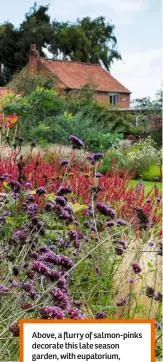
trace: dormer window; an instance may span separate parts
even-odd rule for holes
[[[118,94],[112,93],[110,93],[109,96],[110,101],[110,105],[117,105],[118,101]]]

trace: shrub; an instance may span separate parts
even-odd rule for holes
[[[143,174],[143,179],[149,181],[154,181],[154,178],[157,177],[160,179],[161,179],[161,167],[157,164],[151,164],[148,168]]]
[[[145,140],[141,140],[132,146],[130,147],[122,148],[121,146],[118,148],[113,147],[109,149],[104,158],[102,164],[99,169],[99,172],[106,173],[112,166],[112,161],[115,160],[117,169],[121,169],[123,167],[127,168],[128,171],[134,170],[136,179],[141,176],[146,180],[153,180],[156,176],[160,177],[161,157],[161,151],[159,151],[155,148],[155,144],[150,137]]]
[[[127,168],[128,169],[132,169],[134,166],[136,173],[137,176],[143,175],[144,172],[148,169],[151,164],[156,163],[159,161],[159,157],[155,144],[151,139],[149,136],[146,140],[141,140],[132,147],[127,150],[126,153],[125,161],[124,163]]]
[[[101,166],[99,167],[98,171],[102,173],[103,174],[107,174],[105,173],[109,172],[107,171],[112,169],[113,161],[115,161],[116,167],[117,170],[121,169],[124,165],[124,159],[122,151],[119,149],[114,148],[116,147],[112,147],[106,154],[103,160],[103,162]]]
[[[48,78],[46,74],[46,78],[43,74],[35,74],[27,73],[26,70],[22,70],[22,71],[14,76],[11,82],[8,83],[8,88],[19,94],[27,95],[32,93],[34,91],[39,87],[42,87],[46,89],[50,89],[54,87],[55,79],[55,78],[49,71]]]
[[[96,132],[94,135],[91,131],[91,134],[87,140],[86,138],[86,143],[88,146],[88,148],[94,152],[102,151],[103,152],[107,150],[109,148],[119,143],[119,141],[123,139],[123,134],[113,133],[114,134],[108,133]]]

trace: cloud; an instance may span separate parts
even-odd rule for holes
[[[56,8],[56,0],[51,0],[50,10],[51,16],[53,16],[60,20],[65,20],[70,19],[68,20],[74,21],[80,14],[80,18],[86,16],[97,17],[101,15],[105,16],[107,20],[114,20],[114,23],[122,23],[131,22],[136,14],[145,10],[148,8],[150,0],[88,0],[63,0],[59,3],[58,1]]]
[[[152,97],[156,94],[157,90],[161,88],[161,60],[162,58],[161,49],[153,49],[143,52],[135,52],[123,54],[123,62],[118,62],[116,61],[113,65],[111,69],[111,74],[129,89],[132,93],[132,99],[137,98],[148,96]]]

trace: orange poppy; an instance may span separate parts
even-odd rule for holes
[[[2,113],[0,113],[0,121],[2,121],[4,123],[9,123],[13,124],[17,122],[18,121],[18,117],[15,113],[7,116],[3,116],[5,115]]]
[[[7,116],[7,120],[12,124],[16,123],[18,120],[18,116],[14,113],[13,115],[9,115]]]

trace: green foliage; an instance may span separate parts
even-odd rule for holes
[[[151,132],[150,133],[151,137],[155,143],[156,143],[158,147],[161,147],[162,145],[162,130],[156,130]]]
[[[45,77],[43,74],[30,74],[26,72],[26,68],[20,72],[20,73],[15,75],[12,79],[12,81],[8,83],[7,87],[17,93],[17,94],[28,95],[30,94],[38,88],[42,88],[49,89],[54,88],[55,78],[52,74],[49,73],[49,75]]]
[[[33,138],[38,142],[43,140],[48,143],[54,143],[67,144],[69,135],[74,134],[85,142],[85,147],[92,151],[105,151],[114,144],[118,143],[123,138],[123,134],[119,134],[118,132],[111,132],[114,122],[114,116],[107,109],[96,104],[94,100],[91,98],[90,91],[86,89],[83,94],[74,99],[71,94],[64,96],[58,96],[57,92],[53,89],[48,89],[37,87],[32,93],[28,94],[24,97],[16,97],[10,102],[5,102],[5,113],[18,113],[20,120],[20,128],[19,130],[21,134],[27,142]]]
[[[106,153],[106,157],[105,155],[102,165],[99,167],[98,171],[102,173],[103,174],[105,174],[108,170],[112,168],[113,161],[117,162],[116,163],[116,167],[117,169],[121,169],[124,165],[124,156],[121,150],[114,147],[113,147]]]
[[[28,62],[29,54],[28,56],[31,43],[36,43],[41,56],[45,56],[45,55],[41,48],[48,45],[53,33],[49,15],[47,14],[48,6],[41,6],[37,7],[36,2],[30,10],[25,16],[25,20],[20,24],[19,28],[15,28],[14,25],[8,22],[0,25],[0,85],[4,85],[10,81],[12,77],[15,73],[20,71]]]
[[[157,164],[151,164],[148,168],[143,174],[143,178],[144,180],[153,181],[155,177],[159,177],[157,178],[161,179],[161,167]]]
[[[84,89],[82,93],[77,94],[73,92],[65,95],[59,96],[54,88],[48,89],[38,85],[32,92],[23,97],[19,96],[7,96],[3,101],[3,106],[5,113],[17,113],[19,117],[19,135],[23,137],[27,143],[34,138],[38,144],[44,142],[45,144],[50,143],[67,144],[69,135],[73,134],[80,138],[84,141],[87,150],[95,152],[99,151],[103,152],[107,151],[110,147],[116,146],[123,139],[125,134],[135,134],[143,129],[143,125],[135,129],[135,117],[131,114],[126,115],[122,112],[111,111],[107,108],[96,103],[92,96],[91,89]],[[132,155],[132,150],[135,158],[135,148],[130,149],[130,155],[127,160],[125,165],[128,167],[133,166]],[[136,166],[139,158],[137,154],[136,161]],[[155,153],[156,144],[154,147],[154,159]],[[147,166],[148,160],[143,163]],[[150,151],[145,152],[146,156]],[[32,83],[36,86],[37,82]],[[143,155],[141,160],[145,159]]]
[[[105,22],[105,18],[101,16],[95,19],[91,19],[90,17],[86,17],[81,20],[77,18],[77,22],[73,24],[68,22],[64,23],[60,23],[57,21],[53,21],[54,37],[50,45],[50,50],[56,58],[60,52],[63,54],[63,58],[66,59],[70,57],[72,61],[80,61],[88,63],[99,64],[102,62],[105,68],[109,70],[111,64],[113,63],[114,59],[121,59],[120,55],[116,49],[117,40],[114,34],[114,25]]]
[[[148,168],[151,164],[159,162],[159,158],[157,150],[154,143],[150,137],[143,141],[140,141],[135,145],[127,150],[126,153],[125,166],[129,169],[133,168],[134,167],[136,171],[136,174],[139,178],[139,176],[144,174],[144,173]]]
[[[142,107],[147,107],[145,108],[154,107],[162,107],[162,90],[158,90],[153,100],[151,97],[145,97],[138,99],[133,100],[132,102],[133,106],[137,108]]]

